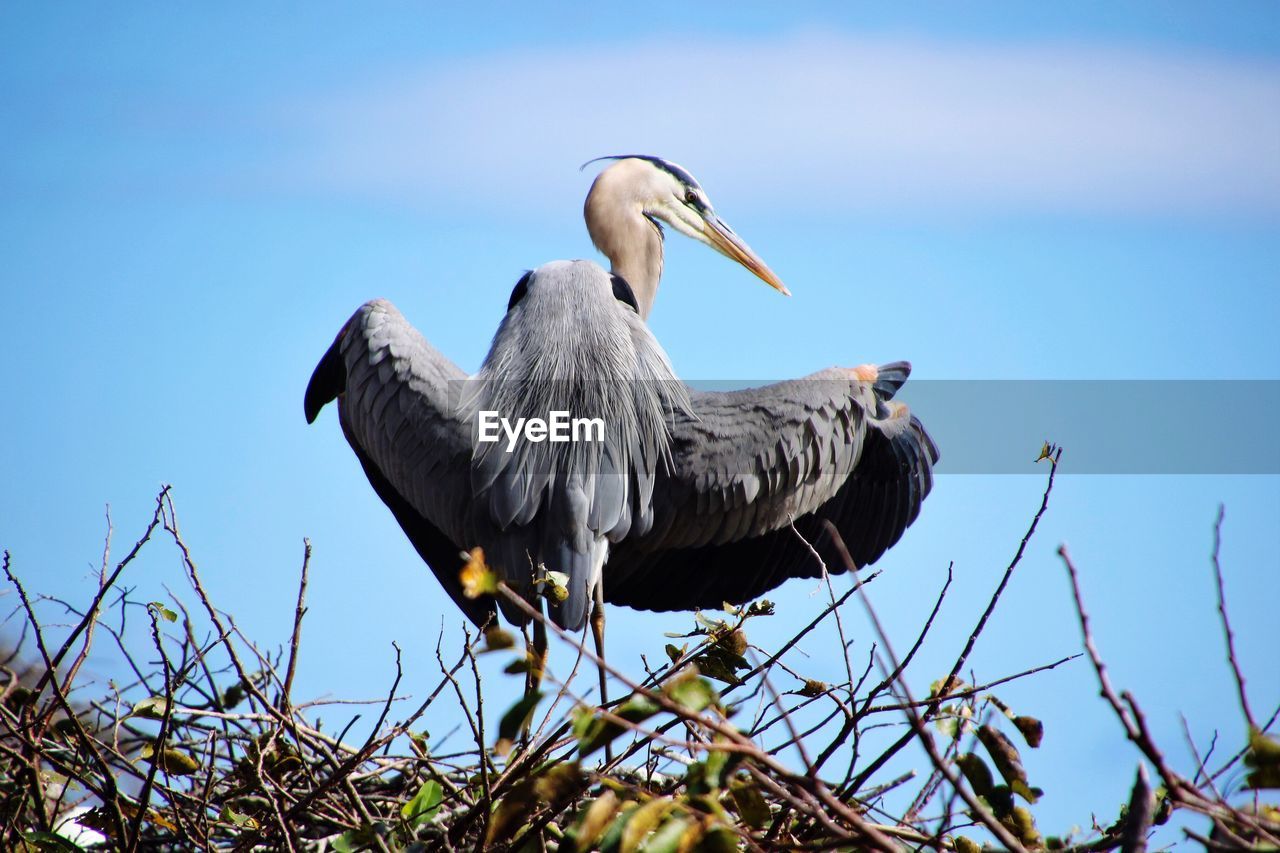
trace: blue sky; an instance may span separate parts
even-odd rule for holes
[[[460,622],[364,480],[331,414],[306,428],[300,399],[312,367],[346,317],[366,298],[386,296],[465,369],[477,367],[520,271],[559,257],[595,257],[579,218],[593,156],[632,151],[659,154],[688,166],[732,225],[793,289],[786,300],[705,249],[672,236],[653,328],[685,378],[762,380],[802,375],[830,365],[910,359],[923,379],[1280,379],[1280,11],[1272,4],[765,4],[594,10],[507,4],[485,15],[409,4],[253,8],[3,6],[0,15],[0,355],[5,362],[0,447],[0,540],[33,588],[83,600],[110,503],[120,545],[140,531],[160,483],[173,483],[184,528],[217,600],[263,643],[286,639],[302,536],[316,544],[301,694],[377,696],[391,676],[391,640],[407,649],[407,688],[426,689],[438,630]],[[1071,476],[1071,447],[1047,519],[972,665],[986,679],[1075,652],[1078,642],[1056,545],[1071,544],[1116,681],[1134,689],[1185,769],[1179,711],[1202,742],[1216,729],[1230,742],[1243,732],[1217,634],[1207,558],[1217,503],[1228,505],[1223,558],[1256,711],[1280,702],[1274,647],[1280,484],[1276,476]],[[948,667],[1037,505],[1045,471],[1028,464],[1026,476],[941,476],[920,521],[885,560],[874,593],[889,625],[909,642],[952,560],[959,585],[914,676],[919,691]],[[1051,793],[1036,811],[1049,832],[1116,811],[1135,762],[1079,664],[1000,694],[1047,720],[1046,746],[1028,758],[1033,780]],[[689,617],[613,612],[611,650],[618,660],[661,654],[662,631],[686,628]],[[184,587],[176,560],[159,548],[132,577],[142,601]],[[1193,397],[1175,416],[1202,422],[1205,443],[1238,442],[1247,425]],[[778,596],[788,617],[759,635],[765,644],[821,605],[795,583]],[[814,646],[811,676],[835,680],[835,663]],[[972,402],[1001,419],[1002,399]],[[1028,461],[1047,436],[1025,435]]]

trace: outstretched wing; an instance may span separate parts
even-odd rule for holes
[[[455,603],[475,624],[483,624],[493,612],[494,602],[486,598],[470,599],[463,597],[459,574],[462,564],[459,543],[475,541],[469,526],[471,502],[470,466],[471,439],[469,426],[456,414],[459,382],[468,376],[430,345],[389,301],[373,300],[360,307],[344,326],[314,371],[305,395],[305,414],[310,424],[327,402],[338,399],[340,423],[370,482]]]
[[[747,601],[793,577],[819,577],[823,563],[833,574],[846,568],[825,524],[832,523],[858,566],[876,561],[916,518],[932,484],[932,469],[939,452],[919,421],[892,398],[911,370],[907,363],[895,363],[876,369],[827,370],[803,379],[732,393],[693,393],[694,418],[679,417],[674,426],[671,464],[660,470],[654,496],[655,523],[649,533],[617,544],[606,565],[604,595],[609,602],[651,610],[688,609]]]

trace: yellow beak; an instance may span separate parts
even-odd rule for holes
[[[713,213],[704,219],[706,226],[703,233],[712,247],[721,253],[739,263],[763,281],[786,296],[791,295],[789,290],[767,265],[726,223]]]

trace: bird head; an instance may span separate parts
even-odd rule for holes
[[[657,226],[661,222],[739,263],[767,284],[786,295],[791,293],[768,265],[718,215],[705,191],[693,176],[682,167],[669,161],[650,155],[614,155],[589,161],[584,166],[602,160],[615,161],[598,175],[588,196],[587,213],[589,229],[594,219],[604,226],[603,220],[619,209],[637,210]],[[593,202],[600,204],[600,209],[592,211]]]

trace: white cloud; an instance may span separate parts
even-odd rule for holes
[[[492,56],[412,70],[319,99],[302,110],[312,144],[287,167],[294,179],[332,189],[416,199],[470,199],[483,206],[518,204],[536,208],[580,198],[589,176],[573,180],[576,164],[596,155],[634,151],[664,155],[692,168],[716,200],[734,186],[734,207],[778,202],[827,210],[954,208],[1030,211],[1276,214],[1280,209],[1280,64],[1077,44],[954,43],[809,34],[761,41],[635,43],[608,49]]]

